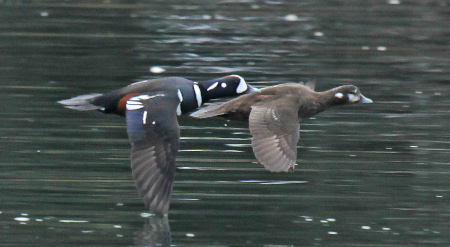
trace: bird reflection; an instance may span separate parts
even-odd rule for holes
[[[160,247],[171,246],[171,238],[170,227],[168,221],[168,215],[162,216],[154,215],[146,218],[146,223],[141,231],[137,232],[136,236],[135,247],[151,247],[156,246]]]

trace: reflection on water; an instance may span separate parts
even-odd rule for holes
[[[67,246],[152,246],[155,240],[159,245],[196,246],[362,246],[445,246],[449,241],[449,120],[450,99],[448,82],[449,66],[447,14],[448,4],[444,1],[389,1],[367,2],[321,0],[317,1],[203,1],[170,4],[158,1],[125,3],[107,2],[1,1],[0,62],[0,102],[2,106],[0,126],[0,246],[62,245]],[[56,104],[57,100],[92,92],[106,92],[140,80],[165,76],[181,76],[198,81],[231,73],[239,74],[259,87],[318,78],[318,90],[324,90],[343,84],[355,84],[376,103],[369,106],[337,107],[301,124],[298,164],[295,173],[281,174],[266,172],[256,161],[252,153],[246,124],[216,119],[197,120],[181,116],[181,148],[177,161],[178,166],[169,218],[158,219],[147,215],[134,187],[129,168],[129,145],[122,118],[93,112],[70,112]],[[159,75],[149,71],[150,67],[161,67]]]
[[[171,244],[170,228],[169,226],[168,217],[148,216],[142,231],[138,232],[137,233],[136,241],[134,246],[170,246]]]

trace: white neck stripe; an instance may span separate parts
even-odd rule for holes
[[[181,89],[178,89],[177,94],[181,104],[182,100],[183,102],[183,96],[180,90]]]
[[[198,85],[196,84],[193,85],[194,92],[196,99],[198,107],[200,107],[202,104],[202,98],[201,91]]]

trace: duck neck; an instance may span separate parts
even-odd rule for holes
[[[319,95],[318,100],[322,106],[323,110],[325,110],[331,107],[344,104],[346,102],[341,98],[336,96],[339,91],[340,86],[323,92],[320,92]]]

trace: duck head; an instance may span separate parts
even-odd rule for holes
[[[231,75],[225,77],[211,80],[204,82],[198,83],[201,88],[203,97],[207,100],[217,98],[227,97],[250,93],[260,91],[253,87],[246,82],[245,79],[238,75]]]
[[[364,103],[374,103],[371,99],[366,97],[360,93],[359,89],[355,86],[351,85],[346,85],[331,90],[331,93],[335,95],[333,95],[335,101],[336,101],[340,104],[345,104]]]

